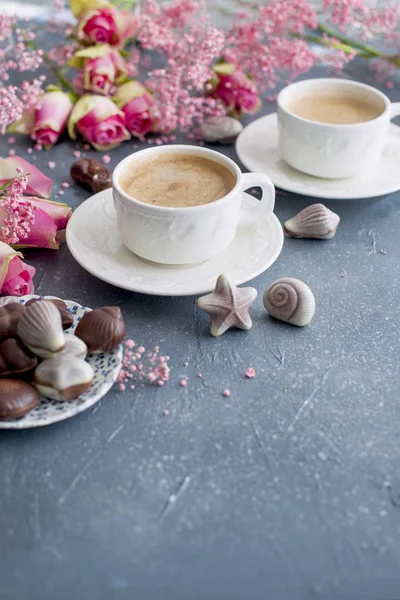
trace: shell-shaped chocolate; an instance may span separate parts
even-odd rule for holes
[[[297,326],[305,326],[311,321],[315,313],[315,298],[309,286],[299,279],[291,278],[282,278],[271,284],[264,293],[263,300],[266,311],[275,318]]]
[[[83,360],[87,357],[87,347],[84,341],[79,338],[75,335],[65,335],[65,347],[57,356],[68,354],[75,356]]]
[[[10,303],[13,303],[18,302],[17,298],[14,296],[3,296],[1,297],[0,298],[0,307],[2,307]]]
[[[289,237],[302,238],[327,239],[332,238],[335,234],[340,221],[340,217],[320,202],[309,206],[304,209],[295,216],[284,223],[284,231]]]
[[[125,325],[121,311],[118,307],[102,307],[91,311],[84,315],[79,322],[74,334],[86,343],[89,353],[97,353],[105,351],[110,351],[117,347],[122,341],[126,332]]]
[[[20,317],[24,310],[24,306],[20,303],[14,301],[6,304],[0,308],[0,339],[15,336],[17,332],[17,325]]]
[[[22,344],[17,338],[9,338],[0,342],[0,377],[5,377],[9,376],[19,378],[19,377],[28,378],[28,376],[32,374],[38,363],[38,359],[26,348]]]
[[[40,398],[38,390],[28,383],[23,381],[12,379],[2,379],[0,382],[0,420],[5,421],[11,420],[22,417],[33,409],[39,404]]]
[[[36,368],[34,376],[34,383],[36,387],[42,395],[48,398],[60,401],[69,401],[75,399],[89,388],[93,379],[93,369],[87,362],[70,354],[64,354],[57,357],[45,360]]]
[[[65,330],[71,327],[74,321],[73,318],[69,312],[65,303],[62,299],[52,298],[50,299],[46,299],[47,302],[50,302],[55,305],[58,309],[60,313],[62,324],[63,329]],[[36,302],[42,301],[43,299],[35,298],[28,301],[25,306],[28,306]]]
[[[45,300],[41,300],[33,303],[26,307],[18,322],[17,331],[18,335],[27,347],[38,356],[45,358],[49,357],[62,350],[65,345],[65,336],[62,327],[61,317],[58,309],[54,304]]]
[[[243,129],[243,127],[239,120],[233,118],[228,116],[224,116],[220,117],[210,117],[203,122],[201,128],[201,134],[204,141],[214,143],[229,144],[233,144]]]

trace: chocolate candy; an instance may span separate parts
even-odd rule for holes
[[[82,158],[73,163],[71,170],[71,177],[78,185],[95,193],[99,192],[111,187],[111,171],[98,161],[92,158]]]
[[[55,305],[58,309],[60,313],[62,322],[62,326],[64,330],[65,330],[72,326],[73,322],[73,318],[70,314],[65,303],[60,299],[46,299],[46,302],[50,302]],[[28,306],[35,302],[42,301],[42,299],[36,298],[37,299],[32,299],[27,302],[25,306]]]
[[[70,354],[64,354],[43,361],[37,368],[34,375],[34,384],[43,396],[56,400],[63,401],[69,401],[76,398],[90,387],[93,379],[93,371],[90,365],[85,361]]]
[[[17,338],[9,338],[0,342],[0,377],[8,377],[6,376],[27,378],[32,374],[38,363],[37,358],[26,348],[22,344]]]
[[[39,404],[40,396],[38,391],[31,385],[23,381],[12,379],[2,379],[0,382],[0,420],[4,421],[11,420],[24,416]]]
[[[45,358],[53,356],[62,350],[65,345],[65,336],[62,327],[60,313],[54,304],[45,300],[41,300],[26,306],[18,322],[17,333],[25,345],[38,356]]]
[[[14,301],[14,302],[5,304],[4,306],[0,307],[0,339],[15,336],[17,331],[17,324],[19,319],[21,315],[24,310],[24,306],[20,303]]]
[[[85,342],[88,348],[88,353],[96,353],[113,350],[122,342],[126,332],[125,325],[121,311],[118,307],[103,307],[87,313],[80,321],[76,329],[75,334]]]

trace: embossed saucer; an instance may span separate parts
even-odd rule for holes
[[[277,114],[273,113],[250,123],[242,132],[236,140],[236,151],[239,159],[245,167],[251,171],[264,173],[268,175],[275,186],[287,191],[303,195],[324,199],[366,199],[385,195],[400,190],[400,127],[390,123],[388,138],[382,159],[374,171],[366,173],[359,177],[335,180],[313,177],[302,173],[289,166],[280,158],[278,150],[278,129]]]
[[[67,226],[66,238],[68,246],[73,256],[82,267],[101,280],[124,289],[147,294],[165,296],[184,296],[208,293],[214,288],[217,277],[222,273],[228,274],[235,285],[245,283],[263,272],[275,262],[281,251],[283,244],[283,231],[279,221],[275,215],[271,214],[262,219],[255,217],[259,202],[249,194],[244,194],[241,219],[234,241],[225,251],[201,264],[181,267],[156,264],[141,259],[122,245],[117,228],[115,211],[113,205],[112,190],[108,189],[89,198],[75,210]]]
[[[115,381],[120,371],[122,360],[123,349],[121,344],[114,350],[97,354],[89,354],[86,359],[93,369],[94,375],[91,387],[77,398],[67,402],[60,402],[42,397],[38,406],[23,417],[10,421],[0,421],[0,429],[24,429],[44,426],[70,418],[89,408],[99,401],[109,390]],[[64,333],[72,335],[81,318],[92,309],[81,305],[75,301],[64,300],[68,310],[73,319],[73,325]],[[40,296],[34,294],[21,297],[15,300],[23,304],[33,298],[40,298]],[[46,296],[43,298],[56,298],[53,296]]]

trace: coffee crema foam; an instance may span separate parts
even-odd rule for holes
[[[210,203],[227,195],[234,187],[236,183],[236,177],[227,168],[212,160],[200,156],[180,154],[164,154],[127,167],[125,171],[121,176],[119,182],[124,192],[133,198],[147,204],[168,207],[192,207]]]
[[[288,103],[288,109],[294,114],[305,119],[316,122],[331,124],[354,124],[366,122],[375,119],[383,112],[383,108],[378,107],[376,103],[367,98],[357,97],[351,96],[347,94],[338,92],[308,92],[290,100]]]

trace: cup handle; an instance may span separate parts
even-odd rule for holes
[[[400,102],[396,102],[391,104],[391,115],[390,119],[392,119],[397,116],[400,116]]]
[[[242,175],[242,192],[252,187],[260,187],[262,191],[262,197],[261,202],[258,202],[262,209],[269,213],[272,213],[274,209],[275,199],[275,189],[273,184],[269,178],[265,174],[259,173],[246,173]]]

